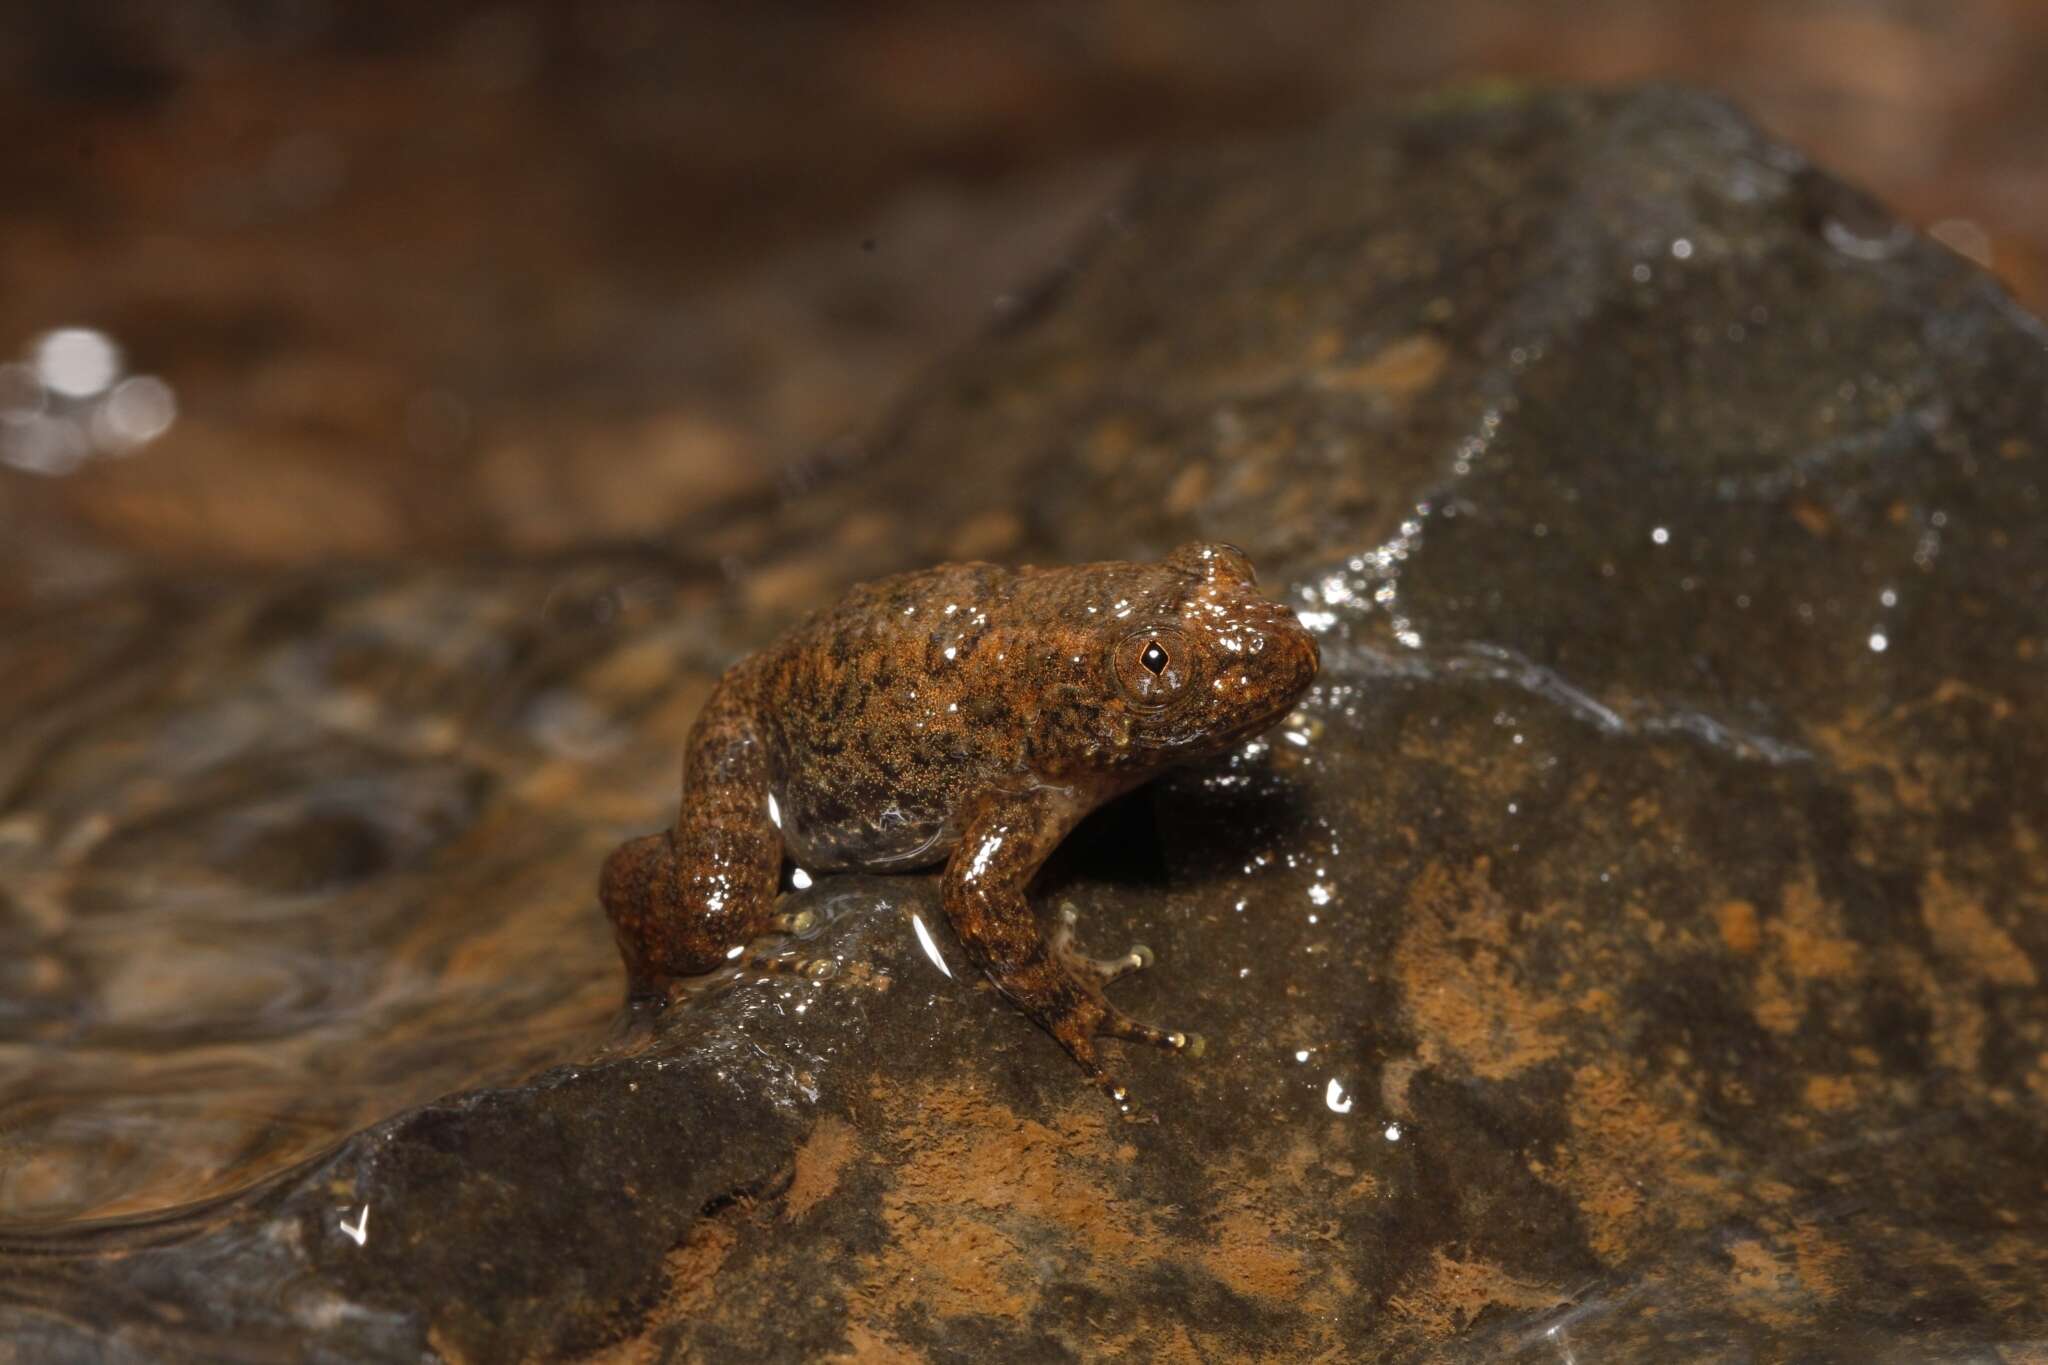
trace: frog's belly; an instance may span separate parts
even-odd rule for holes
[[[906,870],[941,862],[958,842],[959,830],[942,813],[918,810],[898,801],[887,801],[855,811],[832,803],[787,794],[771,814],[779,814],[786,851],[793,861],[809,870]]]

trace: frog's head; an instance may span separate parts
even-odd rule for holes
[[[1131,747],[1166,760],[1217,753],[1279,720],[1295,705],[1316,676],[1320,661],[1317,643],[1289,608],[1260,594],[1251,562],[1239,548],[1223,543],[1195,543],[1181,546],[1157,566],[1158,586],[1145,612],[1109,635],[1104,666],[1111,676]]]

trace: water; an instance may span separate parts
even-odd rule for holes
[[[282,591],[214,613],[202,593],[146,611],[117,606],[56,614],[0,643],[16,723],[0,742],[0,1224],[18,1229],[161,1210],[245,1188],[392,1111],[483,1080],[504,1080],[588,1051],[608,1029],[621,984],[592,883],[607,837],[668,818],[678,728],[688,720],[690,654],[713,646],[671,616],[689,591],[638,575],[605,626],[550,608],[614,574],[603,566],[581,577],[556,571]],[[649,627],[624,663],[612,650],[620,629]],[[564,742],[563,693],[579,699],[573,744]],[[623,725],[647,737],[622,753]]]

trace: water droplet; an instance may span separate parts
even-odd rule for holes
[[[9,363],[0,366],[0,422],[23,423],[35,420],[47,407],[47,394],[34,369],[25,364]]]
[[[89,442],[78,423],[65,418],[46,418],[9,428],[0,433],[0,461],[25,471],[52,477],[62,477],[78,469],[91,454]]]
[[[340,1230],[354,1241],[359,1247],[366,1244],[367,1237],[369,1206],[364,1204],[356,1221],[352,1222],[346,1218],[339,1219]]]
[[[111,453],[128,453],[161,437],[173,424],[177,415],[176,395],[169,384],[155,376],[141,375],[121,380],[94,413],[93,431],[99,445]]]
[[[107,389],[119,375],[121,367],[120,352],[110,338],[93,329],[74,327],[57,329],[43,335],[35,344],[33,363],[42,384],[52,392],[68,398],[89,398]]]
[[[1829,216],[1821,227],[1822,236],[1829,246],[1844,255],[1863,261],[1882,261],[1894,256],[1911,240],[1911,231],[1899,222],[1881,222],[1871,218],[1853,225],[1841,217]]]

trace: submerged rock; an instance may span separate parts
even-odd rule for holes
[[[1199,154],[1146,178],[1068,276],[937,376],[859,462],[821,470],[779,505],[722,511],[654,557],[185,590],[68,613],[0,646],[10,715],[3,774],[9,1053],[58,1080],[135,1047],[197,1079],[230,1048],[273,1069],[264,1115],[306,1115],[299,1138],[153,1111],[157,1149],[214,1140],[226,1170],[210,1187],[146,1164],[95,1174],[46,1155],[0,1233],[0,1325],[27,1358],[448,1357],[1701,1359],[1986,1351],[2047,1336],[2048,898],[2048,332],[1982,275],[1699,96],[1516,95],[1359,120],[1306,140]],[[1323,636],[1323,679],[1283,730],[1220,765],[1157,783],[1083,827],[1046,879],[1099,952],[1146,941],[1159,963],[1114,991],[1133,1012],[1206,1035],[1201,1059],[1126,1052],[1120,1074],[1164,1122],[1124,1128],[1054,1046],[963,971],[929,877],[824,879],[794,896],[823,922],[800,947],[846,964],[832,981],[713,981],[663,1018],[606,1022],[617,979],[589,885],[609,844],[667,818],[680,735],[720,664],[850,580],[948,557],[1140,558],[1196,536],[1242,543]],[[281,974],[207,1014],[161,985],[203,950]],[[412,1085],[431,1093],[477,1079],[306,1155]]]

